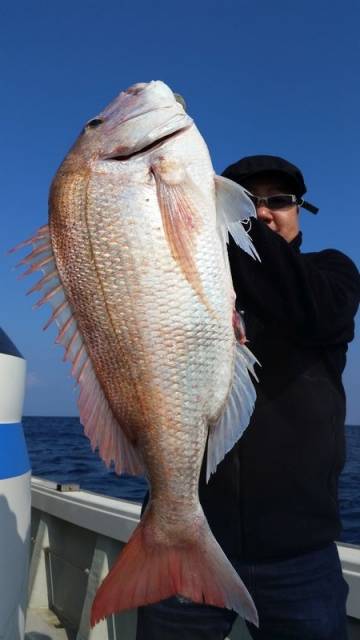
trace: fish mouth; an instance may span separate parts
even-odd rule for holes
[[[122,161],[126,161],[130,159],[153,150],[159,147],[164,143],[179,136],[191,127],[193,123],[191,123],[174,132],[167,134],[151,143],[132,153],[124,155],[120,154],[108,156],[103,159],[108,160],[120,162]]]

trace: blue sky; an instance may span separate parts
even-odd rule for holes
[[[47,194],[52,176],[86,120],[97,114],[119,91],[136,82],[160,79],[185,96],[190,113],[207,142],[217,172],[243,155],[262,153],[280,154],[302,168],[308,188],[308,199],[321,208],[318,217],[302,212],[305,251],[336,246],[360,265],[359,178],[360,157],[359,96],[360,40],[358,34],[360,6],[357,0],[344,2],[304,1],[298,3],[281,0],[217,1],[213,0],[133,2],[109,0],[105,3],[33,0],[0,5],[1,123],[1,202],[2,218],[0,280],[2,306],[0,323],[28,360],[28,388],[25,406],[26,414],[73,415],[77,413],[73,384],[66,365],[61,363],[62,349],[53,345],[55,330],[41,331],[49,310],[31,311],[33,300],[23,294],[32,285],[29,279],[18,281],[12,268],[16,260],[4,253],[47,221]],[[359,391],[360,339],[350,346],[347,370],[344,377],[348,398],[348,422],[360,424],[360,395]]]

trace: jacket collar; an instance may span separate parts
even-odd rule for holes
[[[300,253],[300,249],[302,242],[302,233],[300,230],[299,233],[297,235],[289,244],[295,251],[295,252]]]

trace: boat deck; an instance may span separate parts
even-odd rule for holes
[[[25,640],[76,640],[77,630],[65,627],[51,610],[47,609],[36,610],[30,609],[27,613],[26,627]]]
[[[32,551],[29,580],[29,596],[25,640],[135,640],[136,628],[136,610],[114,615],[90,629],[89,622],[90,607],[97,589],[122,547],[127,542],[139,519],[140,509],[139,504],[79,490],[58,490],[55,483],[32,478]],[[350,640],[360,640],[360,546],[338,544],[344,576],[351,588],[347,604]],[[252,640],[243,621],[238,619],[230,635],[230,640]]]

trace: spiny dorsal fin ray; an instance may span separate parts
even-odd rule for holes
[[[74,314],[66,298],[56,265],[51,243],[49,229],[46,224],[33,236],[28,240],[16,246],[11,252],[33,245],[32,251],[18,264],[28,266],[24,275],[28,275],[40,270],[43,275],[39,281],[28,293],[40,290],[43,294],[41,298],[34,306],[39,307],[46,303],[51,304],[53,311],[44,329],[48,328],[52,322],[56,323],[59,330],[55,342],[62,345],[65,349],[64,360],[69,360],[72,365],[71,373],[80,387],[78,403],[81,421],[84,427],[84,431],[89,438],[93,449],[99,448],[99,454],[107,466],[114,462],[116,473],[144,474],[144,467],[138,452],[124,434],[113,414],[97,378],[79,330]]]

